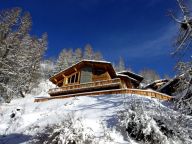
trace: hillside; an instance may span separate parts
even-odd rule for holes
[[[167,121],[165,117],[173,115],[177,118],[180,114],[165,106],[165,104],[168,105],[169,104],[155,99],[147,98],[143,96],[131,95],[119,95],[87,96],[77,97],[73,98],[52,100],[45,102],[34,103],[34,97],[39,96],[47,96],[46,92],[50,87],[54,87],[48,82],[42,82],[38,88],[24,98],[20,99],[16,99],[12,101],[8,104],[3,103],[0,107],[1,114],[0,115],[0,136],[0,143],[7,144],[29,143],[36,139],[41,138],[36,135],[40,135],[45,132],[46,127],[54,126],[55,129],[59,129],[55,124],[59,125],[61,123],[63,124],[61,128],[66,129],[67,122],[72,122],[71,126],[67,131],[71,139],[75,139],[74,137],[74,133],[70,133],[70,128],[75,129],[78,133],[82,133],[81,138],[84,139],[88,138],[93,140],[89,143],[139,143],[137,139],[132,138],[131,136],[127,138],[125,133],[118,129],[123,129],[122,123],[120,122],[121,118],[118,115],[122,116],[122,111],[125,112],[125,110],[129,109],[126,114],[126,115],[130,116],[135,111],[131,111],[130,106],[136,105],[144,110],[144,114],[140,114],[147,125],[144,132],[149,134],[154,129],[162,143],[180,143],[183,141],[174,134],[174,137],[162,133],[161,128],[150,116],[153,115],[158,119],[160,115],[164,114],[165,121]],[[185,127],[181,126],[181,131],[180,135],[188,133],[185,137],[186,143],[190,143],[189,135],[188,131],[182,132]],[[170,124],[168,129],[171,129],[175,134],[174,126]],[[61,141],[64,141],[65,137],[64,135]],[[168,121],[171,119],[174,121],[176,119],[170,118]],[[37,141],[34,143],[38,143],[38,139]],[[189,116],[190,121],[191,123],[191,119]],[[186,118],[185,116],[183,122]],[[182,121],[180,124],[182,125]]]

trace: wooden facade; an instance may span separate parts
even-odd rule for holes
[[[104,61],[83,60],[78,63],[56,74],[49,79],[50,81],[56,85],[57,85],[57,88],[51,89],[48,92],[51,97],[49,98],[42,98],[42,100],[45,99],[64,98],[76,96],[90,95],[113,94],[117,93],[118,94],[128,93],[139,94],[148,95],[152,97],[154,96],[157,97],[162,98],[169,99],[169,97],[165,98],[166,97],[165,95],[157,94],[154,92],[142,90],[139,90],[139,85],[143,79],[143,77],[129,71],[124,71],[116,73],[111,63]],[[41,101],[41,97],[39,100],[39,98],[35,100],[37,101]]]
[[[110,63],[104,62],[92,61],[84,60],[72,66],[67,69],[62,71],[50,78],[50,81],[55,84],[59,87],[71,85],[76,84],[88,83],[89,82],[99,81],[113,79],[116,75],[114,70]]]
[[[129,88],[137,88],[142,78],[138,76],[133,74],[130,76],[131,72],[127,72],[129,73],[128,75],[125,71],[120,73],[116,73],[111,63],[104,61],[100,61],[84,60],[58,73],[52,77],[50,79],[51,82],[58,86],[58,88],[50,90],[49,91],[50,96],[54,96],[62,94],[70,94],[74,93],[83,92],[93,91],[114,89]]]

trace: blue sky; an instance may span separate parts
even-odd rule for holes
[[[62,48],[71,48],[84,47],[85,44],[90,43],[93,47],[95,51],[100,51],[106,60],[113,62],[117,62],[120,56],[122,56],[126,62],[126,66],[131,68],[137,72],[144,68],[150,68],[155,70],[161,74],[168,74],[173,76],[174,72],[173,68],[176,61],[169,55],[172,48],[174,37],[177,31],[177,26],[167,14],[168,10],[173,9],[177,14],[177,5],[176,0],[130,0],[0,0],[0,9],[16,7],[21,7],[24,11],[28,11],[31,13],[33,22],[32,33],[39,36],[44,32],[48,32],[48,49],[46,53],[46,57],[57,57]]]

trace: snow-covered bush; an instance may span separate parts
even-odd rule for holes
[[[48,90],[52,88],[56,88],[56,86],[48,80],[41,80],[41,82],[36,86],[38,87],[33,88],[31,91],[30,95],[37,96],[49,96],[48,91]]]
[[[174,100],[175,107],[181,111],[183,113],[188,115],[192,115],[192,62],[189,64],[187,64],[191,66],[186,66],[186,63],[184,66],[180,66],[181,72],[183,72],[185,73],[179,76],[180,78],[178,86],[176,89],[177,98],[176,96]],[[188,68],[189,67],[191,68]],[[188,70],[189,69],[191,70]]]
[[[118,117],[120,122],[120,126],[116,129],[120,131],[128,141],[133,140],[144,143],[149,144],[171,144],[176,142],[179,143],[183,143],[188,144],[192,143],[192,119],[181,115],[181,114],[171,111],[166,110],[162,107],[158,107],[154,108],[150,107],[149,104],[147,104],[140,102],[135,102],[137,103],[132,103],[128,105],[126,105],[126,109],[119,112]]]
[[[37,134],[33,139],[31,143],[42,144],[82,144],[87,144],[94,143],[95,137],[93,132],[92,129],[87,127],[82,124],[82,122],[81,118],[75,118],[74,115],[67,115],[67,118],[63,120],[60,124],[48,125],[44,128],[42,132]]]

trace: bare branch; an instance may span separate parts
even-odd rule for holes
[[[173,11],[169,11],[168,16],[169,16],[175,21],[178,23],[181,23],[179,24],[183,23],[181,20],[177,19],[173,13],[171,12]]]

